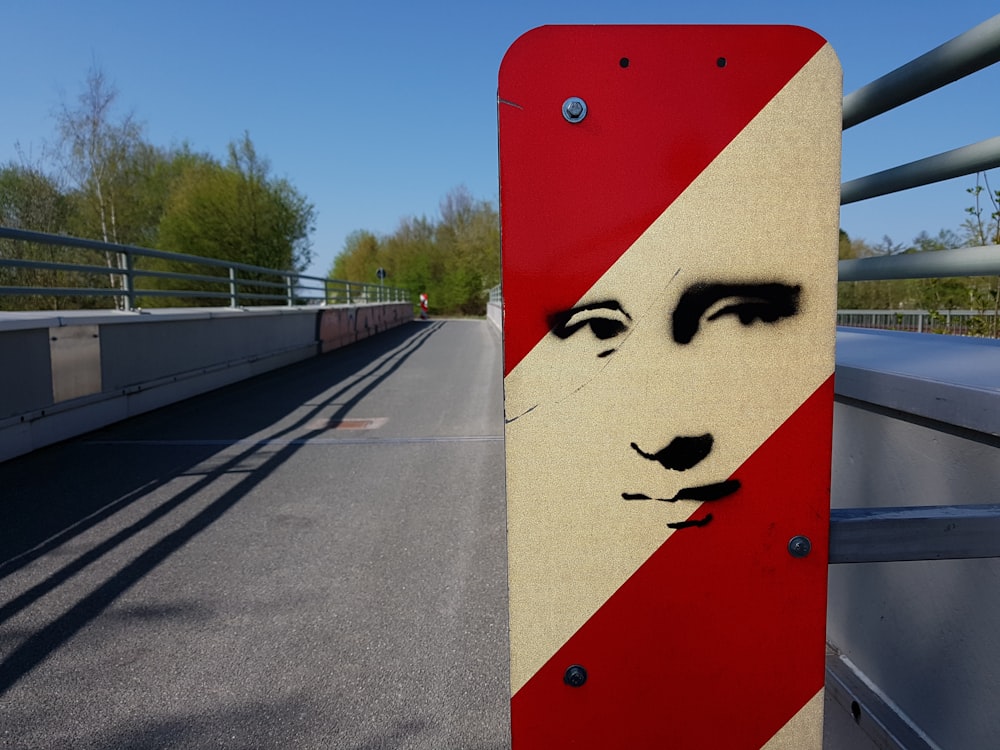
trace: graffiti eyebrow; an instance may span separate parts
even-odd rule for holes
[[[585,323],[580,323],[569,326],[566,325],[574,316],[581,312],[604,309],[620,312],[628,321],[633,320],[617,300],[604,300],[553,313],[547,319],[551,332],[560,338],[566,339]]]
[[[672,332],[675,342],[682,344],[690,343],[699,329],[702,316],[714,304],[720,300],[731,297],[744,299],[767,307],[770,322],[795,315],[798,311],[801,286],[776,282],[763,283],[697,283],[690,286],[683,292],[672,315]]]

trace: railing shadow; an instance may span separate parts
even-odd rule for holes
[[[321,412],[326,423],[342,418],[362,399],[403,365],[445,323],[409,324],[322,357],[249,380],[11,462],[0,466],[0,485],[5,488],[0,529],[0,549],[11,551],[0,565],[0,579],[8,576],[167,484],[180,473],[209,459],[223,447],[235,446],[238,450],[142,516],[0,605],[0,625],[181,506],[252,457],[260,458],[252,470],[241,472],[241,478],[183,524],[163,536],[60,615],[39,628],[6,653],[0,663],[0,696],[168,557],[224,515],[310,439],[326,430],[309,424]],[[181,446],[182,458],[173,451],[159,451],[152,461],[133,461],[122,478],[108,464],[94,461],[96,451],[107,453],[107,443],[146,436],[152,429],[158,436],[182,434],[199,438]],[[297,409],[301,412],[283,424],[282,420]]]

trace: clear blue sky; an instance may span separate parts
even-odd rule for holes
[[[313,273],[325,274],[351,230],[391,233],[402,216],[437,216],[440,199],[454,187],[465,184],[476,197],[497,200],[496,76],[505,49],[524,31],[546,23],[790,23],[808,26],[826,37],[840,54],[848,93],[1000,12],[994,0],[890,2],[886,0],[671,2],[667,0],[378,0],[188,1],[152,3],[105,0],[5,0],[3,14],[4,41],[0,48],[0,163],[15,157],[15,141],[37,156],[54,137],[53,110],[76,96],[93,61],[118,88],[122,105],[145,124],[148,141],[165,146],[187,140],[196,149],[224,157],[227,143],[248,130],[260,153],[314,203],[318,213]],[[1000,65],[962,82],[845,133],[843,177],[847,179],[1000,134]],[[908,242],[922,230],[957,229],[964,219],[972,177],[845,207],[841,225],[852,235],[876,242],[888,233],[896,242]]]

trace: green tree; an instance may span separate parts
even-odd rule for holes
[[[157,242],[159,249],[220,259],[279,270],[304,271],[311,259],[310,234],[313,230],[314,208],[287,180],[270,178],[268,163],[258,157],[249,136],[245,134],[241,140],[230,144],[228,164],[224,165],[208,159],[198,158],[190,159],[173,185],[158,227]],[[152,266],[157,269],[223,276],[223,270],[214,273],[201,266],[161,262]],[[185,288],[221,291],[222,285],[201,282]],[[250,291],[255,294],[278,293],[261,285]],[[152,286],[162,288],[164,282],[154,282]],[[256,280],[276,281],[274,276]]]
[[[135,194],[127,167],[137,150],[143,148],[142,127],[130,113],[115,119],[115,106],[118,96],[117,89],[109,83],[100,67],[92,66],[74,106],[63,104],[56,117],[63,168],[74,193],[75,203],[74,220],[70,227],[76,234],[118,244],[128,241],[125,207]],[[105,262],[109,269],[124,269],[124,257],[117,253],[106,253]],[[113,288],[121,288],[124,280],[120,274],[110,273],[109,282]],[[122,297],[118,305],[125,304]]]
[[[977,173],[975,187],[965,190],[973,197],[974,205],[966,208],[967,218],[963,225],[966,237],[966,243],[970,246],[984,246],[994,244],[1000,244],[1000,190],[993,191],[989,184],[988,172]]]
[[[500,281],[500,241],[498,212],[490,201],[474,199],[466,188],[459,187],[449,193],[440,203],[440,220],[434,221],[424,217],[403,219],[392,234],[380,238],[367,231],[356,232],[349,236],[330,269],[330,278],[374,283],[376,268],[383,267],[388,273],[387,283],[408,289],[415,296],[427,292],[432,309],[438,314],[484,314],[487,290]]]
[[[928,310],[934,319],[943,309],[948,311],[969,306],[970,300],[970,284],[966,278],[927,278],[912,281],[917,301],[916,307]],[[915,238],[913,246],[906,252],[934,252],[957,248],[963,244],[960,238],[954,231],[942,229],[934,238],[924,230]]]
[[[286,179],[271,179],[269,162],[258,156],[249,135],[246,131],[241,140],[229,143],[228,171],[238,176],[236,183],[236,204],[239,218],[246,222],[244,254],[256,259],[242,261],[270,268],[304,271],[312,260],[311,234],[314,229],[315,209]]]
[[[344,248],[335,259],[328,278],[344,281],[374,283],[377,279],[376,273],[381,264],[381,241],[372,233],[365,230],[358,230],[350,234],[345,241]],[[347,302],[349,298],[345,289],[340,288],[333,302]],[[394,276],[395,269],[390,269],[390,277]]]
[[[11,161],[0,167],[0,225],[17,229],[51,233],[65,232],[68,213],[68,202],[55,177],[46,174],[40,166],[28,162],[22,155],[21,162]],[[47,269],[2,267],[0,271],[0,286],[52,287],[76,285],[68,273]],[[48,262],[75,260],[51,245],[0,240],[0,258]],[[58,309],[67,307],[67,299],[52,295],[42,298],[18,295],[0,297],[0,306],[4,309],[37,309],[41,307]]]
[[[38,165],[26,163],[23,158],[21,162],[11,161],[0,167],[0,225],[13,228],[50,233],[65,232],[69,211],[68,201],[56,177],[48,174]]]
[[[993,190],[990,185],[988,172],[977,173],[975,187],[966,190],[973,197],[974,205],[965,209],[968,216],[963,226],[968,246],[977,246],[1000,245],[1000,190]],[[995,338],[1000,336],[1000,275],[986,279],[981,279],[972,291],[973,305],[983,315],[981,320],[976,322],[976,332],[982,335],[988,335]],[[987,321],[985,313],[992,309],[992,314]]]
[[[446,256],[435,240],[436,225],[424,217],[402,220],[394,234],[384,239],[382,256],[392,284],[409,289],[416,296],[425,292],[431,295],[436,309],[442,310],[440,280],[444,276],[446,267]]]
[[[851,281],[839,283],[838,288],[838,308],[843,309],[877,309],[880,296],[878,282]],[[839,248],[839,260],[851,260],[867,258],[876,255],[876,251],[863,240],[853,239],[844,231],[840,229]]]
[[[500,258],[499,215],[488,201],[476,201],[463,185],[448,194],[441,204],[441,222],[438,226],[437,241],[449,260],[446,273],[442,281],[445,304],[465,314],[484,314],[487,290],[499,282]]]

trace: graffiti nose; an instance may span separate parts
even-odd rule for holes
[[[642,450],[635,442],[631,443],[631,447],[644,458],[660,463],[664,468],[669,470],[684,471],[693,467],[706,458],[712,450],[714,439],[710,433],[698,436],[677,436],[665,447],[654,453],[648,453]]]

